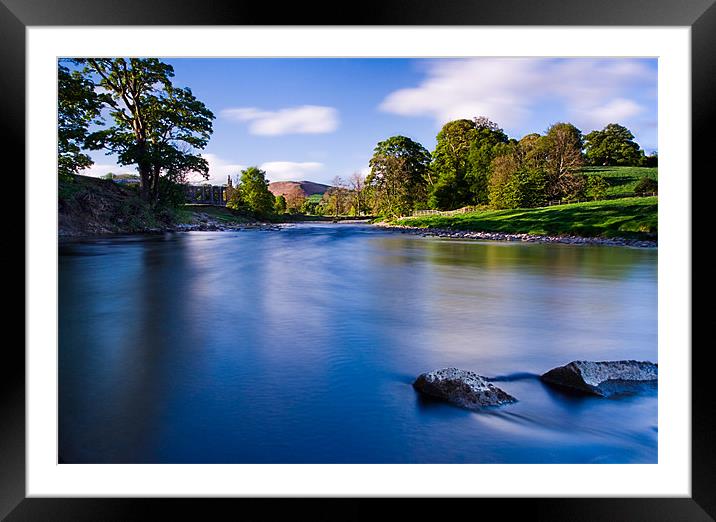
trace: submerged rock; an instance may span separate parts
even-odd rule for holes
[[[544,382],[590,394],[606,397],[617,394],[630,393],[638,391],[640,386],[655,386],[658,379],[658,368],[657,364],[645,361],[627,360],[629,361],[603,361],[599,362],[587,361],[574,361],[564,366],[553,369],[540,376]]]
[[[501,405],[516,402],[515,398],[490,383],[483,377],[473,372],[454,368],[447,368],[420,374],[413,384],[415,389],[425,394],[445,400],[465,408],[475,410],[484,407]]]

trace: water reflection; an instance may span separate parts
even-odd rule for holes
[[[656,250],[643,249],[454,241],[420,238],[358,225],[297,225],[278,232],[190,233],[61,244],[60,250],[59,445],[64,462],[656,462],[656,394],[644,393],[611,401],[565,395],[543,385],[535,376],[572,359],[656,359]],[[467,368],[495,378],[507,392],[521,399],[516,405],[484,415],[469,412],[417,396],[410,383],[419,372],[448,365]]]

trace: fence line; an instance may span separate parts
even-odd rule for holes
[[[468,206],[458,209],[449,211],[427,210],[417,210],[413,212],[412,216],[435,215],[451,215],[462,214],[476,211],[480,207],[474,206]]]

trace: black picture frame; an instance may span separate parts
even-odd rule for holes
[[[709,126],[716,118],[716,0],[540,0],[502,0],[495,2],[460,0],[439,3],[434,0],[386,0],[336,4],[333,9],[323,4],[290,3],[283,5],[266,2],[177,0],[0,0],[0,83],[1,125],[4,147],[20,159],[18,167],[24,173],[24,156],[15,152],[25,150],[25,31],[28,26],[101,25],[500,25],[535,26],[687,26],[691,28],[692,76],[692,171],[708,175],[707,162],[711,153]],[[3,352],[1,389],[2,419],[0,426],[0,516],[10,520],[125,520],[152,517],[153,512],[168,518],[178,515],[206,518],[210,510],[227,508],[236,515],[258,508],[266,510],[263,519],[278,505],[274,499],[135,499],[25,498],[25,355],[19,344],[7,343]],[[450,499],[460,507],[509,515],[517,512],[541,520],[716,520],[716,436],[708,360],[709,344],[692,344],[692,496],[688,498],[558,498]],[[356,507],[345,508],[358,502],[355,498],[339,500],[335,512],[327,510],[320,499],[293,499],[290,509],[311,510],[313,518],[353,518],[383,508],[381,499],[362,499]],[[422,513],[427,499],[411,499],[409,506]],[[700,225],[693,220],[692,237],[697,237]],[[688,345],[668,348],[687,350]]]

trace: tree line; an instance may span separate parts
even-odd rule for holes
[[[347,180],[337,177],[322,198],[274,197],[269,190],[265,172],[255,166],[243,170],[227,191],[229,207],[263,216],[286,213],[401,216],[422,208],[449,210],[471,205],[488,205],[494,208],[535,207],[556,199],[599,198],[609,185],[601,176],[580,173],[586,165],[623,166],[657,166],[657,154],[646,156],[627,127],[614,123],[585,135],[571,123],[555,123],[542,135],[533,132],[518,140],[510,137],[495,123],[484,117],[450,121],[437,133],[435,149],[430,153],[422,144],[400,134],[379,142],[373,152],[367,177],[355,172]],[[210,166],[200,154],[211,138],[214,115],[189,89],[173,85],[173,67],[155,58],[88,58],[65,60],[58,62],[58,174],[66,179],[92,165],[92,159],[82,150],[102,150],[115,155],[120,165],[137,165],[140,181],[140,197],[150,204],[183,204],[183,193],[179,184],[186,183],[189,173],[197,173],[208,180]]]
[[[278,195],[274,196],[270,191],[266,172],[258,167],[252,166],[241,171],[233,181],[230,175],[227,181],[227,206],[232,209],[264,218],[286,214],[297,215],[314,215],[325,216],[364,215],[372,209],[367,198],[369,193],[365,189],[365,178],[359,173],[355,173],[346,180],[338,176],[332,180],[332,184],[325,193],[316,198],[298,194]]]
[[[599,175],[586,175],[581,172],[585,166],[657,166],[657,153],[647,156],[635,141],[632,132],[615,122],[585,135],[571,123],[554,123],[543,135],[531,133],[518,140],[511,138],[495,123],[484,117],[471,119],[459,119],[446,123],[437,135],[435,150],[431,153],[422,145],[405,136],[393,136],[377,144],[369,164],[371,169],[365,181],[365,200],[370,202],[374,213],[389,216],[405,215],[416,209],[450,210],[473,205],[486,205],[498,209],[520,208],[541,206],[552,200],[572,200],[588,197],[601,198],[608,187],[607,181]]]
[[[421,144],[405,136],[393,136],[377,144],[369,163],[370,171],[366,177],[356,172],[345,180],[339,176],[333,179],[331,188],[318,200],[295,195],[273,197],[269,190],[265,172],[254,166],[241,172],[230,194],[229,207],[263,216],[273,214],[356,215],[376,215],[394,217],[406,215],[417,209],[451,210],[467,206],[483,205],[498,209],[539,207],[553,200],[601,199],[610,186],[605,178],[597,174],[583,174],[584,166],[657,166],[657,154],[647,156],[626,127],[613,123],[585,135],[571,123],[559,122],[550,126],[544,134],[530,133],[518,140],[511,138],[495,123],[484,117],[461,119],[447,122],[437,135],[435,150],[431,153]],[[636,187],[636,192],[657,192],[656,181],[645,177]]]

